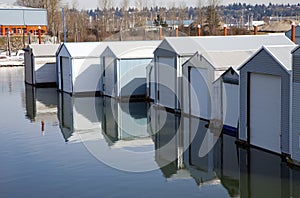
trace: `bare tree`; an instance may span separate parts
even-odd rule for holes
[[[219,0],[209,0],[206,12],[206,17],[209,29],[210,34],[212,35],[216,35],[216,30],[219,25],[220,20],[219,15],[217,9],[217,5],[218,7]]]
[[[204,4],[204,0],[197,0],[197,21],[201,26],[202,28],[203,24],[203,20],[204,14],[203,10]]]

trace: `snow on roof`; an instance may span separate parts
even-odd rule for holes
[[[191,56],[197,51],[201,52],[206,51],[220,51],[251,50],[255,50],[259,49],[263,45],[288,45],[293,44],[285,35],[281,34],[277,34],[273,35],[271,34],[269,35],[259,35],[225,36],[214,36],[192,37],[166,37],[163,42],[159,45],[159,49],[160,48],[173,51],[180,56]]]
[[[111,50],[116,56],[118,58],[153,58],[153,53],[154,51],[160,43],[161,41],[121,41],[117,42],[110,42],[110,44],[108,46]]]
[[[23,9],[27,10],[25,9],[30,10],[43,10],[45,9],[37,8],[27,7],[14,5],[7,3],[0,2],[0,9],[16,9],[21,10],[19,9],[25,10]]]
[[[56,53],[59,47],[59,44],[31,44],[30,43],[29,48],[31,48],[34,55],[34,56],[39,57],[43,57],[56,56]]]

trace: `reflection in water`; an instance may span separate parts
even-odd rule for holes
[[[300,168],[291,167],[279,156],[251,148],[250,149],[240,148],[235,144],[235,138],[224,134],[218,138],[208,127],[208,122],[195,118],[176,115],[154,105],[141,102],[124,103],[110,98],[102,97],[72,97],[68,94],[57,93],[55,89],[37,89],[30,86],[25,86],[25,93],[21,99],[26,106],[26,117],[34,123],[41,123],[41,130],[47,130],[47,123],[52,125],[52,130],[60,130],[66,142],[74,143],[83,142],[93,156],[112,167],[119,168],[123,170],[142,170],[155,167],[160,174],[155,171],[142,174],[127,174],[106,168],[107,175],[95,168],[90,173],[88,168],[82,173],[81,178],[87,171],[86,181],[95,175],[100,177],[94,178],[93,183],[105,181],[118,182],[120,174],[132,183],[137,175],[150,185],[158,183],[162,186],[159,196],[169,193],[166,189],[172,185],[183,188],[188,198],[195,187],[179,186],[191,182],[195,185],[197,190],[194,196],[219,197],[300,197]],[[36,142],[31,155],[27,154],[28,162],[27,167],[37,154],[39,160],[44,157],[46,159],[43,167],[53,172],[58,171],[51,162],[58,160],[50,155],[58,155],[59,151],[67,153],[60,160],[75,157],[71,154],[76,147],[76,154],[81,152],[80,144],[65,144],[63,148],[56,139],[52,139],[47,147]],[[16,85],[23,80],[14,80],[14,75],[8,76],[3,79],[11,79],[11,86],[0,79],[3,96],[9,97],[11,88],[12,93],[18,93],[18,100],[21,94]],[[63,169],[63,172],[72,170],[79,171],[92,162],[81,162],[76,166]],[[202,146],[206,147],[217,139],[217,142],[212,150],[208,150],[207,154],[202,156],[199,151]],[[142,181],[134,186],[129,185],[122,188],[134,193],[144,186]],[[58,151],[49,155],[39,154],[39,149],[46,153],[50,146],[59,147]],[[66,175],[66,179],[62,178],[60,185],[67,184],[66,180],[76,186],[76,182],[72,182],[73,177]],[[21,167],[22,173],[14,173],[22,175],[19,179],[33,176],[32,172],[26,172]],[[92,190],[108,197],[111,192],[104,192],[98,186]],[[28,138],[18,152],[35,140],[34,138]],[[161,174],[171,185],[161,184]],[[10,133],[5,133],[6,129],[2,129],[1,133],[4,138],[9,137]],[[16,149],[19,144],[24,138],[19,138],[12,148]],[[4,152],[0,152],[0,156],[4,159],[11,156]],[[82,152],[78,159],[74,159],[73,163],[86,156],[86,152]],[[2,178],[10,178],[0,175],[0,183],[7,185]],[[24,133],[22,137],[35,136],[30,133]],[[63,161],[60,167],[65,167],[67,162]],[[44,140],[36,139],[44,143],[49,141],[44,138]],[[177,188],[172,188],[176,197]],[[51,175],[44,176],[46,182]],[[9,141],[2,141],[2,144],[9,144]],[[51,167],[46,167],[50,160]],[[59,128],[55,125],[59,120]],[[13,142],[14,138],[8,139]],[[15,75],[19,75],[18,71]]]
[[[276,155],[271,154],[259,151],[260,150],[252,149],[248,150],[240,149],[240,175],[240,190],[242,198],[243,197],[293,197],[290,193],[289,178],[290,171],[286,163],[282,161],[281,157]]]
[[[101,126],[103,102],[103,98],[99,97],[73,97],[66,93],[59,93],[59,102],[58,115],[60,122],[60,128],[64,138],[66,142],[80,142],[82,141],[104,139],[101,135]]]
[[[36,88],[30,85],[25,85],[25,95],[26,113],[26,117],[32,122],[37,122],[41,123],[41,131],[43,135],[45,132],[45,124],[57,125],[58,123],[57,112],[57,92],[55,88]]]
[[[145,102],[129,102],[131,103],[123,102],[118,102],[115,98],[104,97],[103,117],[104,119],[102,123],[103,133],[108,145],[114,148],[124,148],[129,149],[129,147],[136,150],[142,151],[153,150],[153,143],[147,130],[147,106]]]
[[[218,191],[213,194],[224,197],[233,196],[239,196],[238,188],[239,190],[238,175],[237,171],[231,172],[234,168],[238,167],[237,150],[234,142],[235,138],[228,136],[221,136],[212,150],[208,150],[207,154],[201,157],[200,152],[201,145],[205,148],[209,148],[209,144],[212,144],[218,137],[207,128],[209,123],[206,121],[191,117],[181,117],[155,107],[150,109],[149,119],[151,119],[150,131],[158,131],[155,135],[155,147],[156,151],[155,159],[165,177],[170,180],[177,179],[193,179],[198,186],[202,188],[205,186],[216,187]],[[160,125],[163,120],[164,125],[160,127]],[[226,158],[228,154],[228,162]]]
[[[23,91],[23,86],[24,82],[23,79],[23,75],[24,71],[22,67],[10,67],[8,68],[4,67],[0,67],[0,93],[11,93],[16,92]]]

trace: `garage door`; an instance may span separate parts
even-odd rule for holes
[[[174,93],[175,89],[176,77],[176,72],[173,68],[174,68],[175,62],[174,58],[159,57],[158,62],[158,71],[157,69],[158,75],[158,94],[157,98],[160,105],[171,108],[171,109],[175,109],[175,94],[177,93]]]
[[[61,78],[62,90],[66,92],[70,93],[72,92],[71,85],[72,81],[71,78],[70,67],[69,58],[67,57],[61,57]]]
[[[223,83],[222,88],[223,89],[222,94],[223,94],[222,98],[223,102],[222,100],[223,123],[224,125],[232,127],[237,128],[238,123],[239,105],[239,98],[238,89],[239,89],[238,85],[226,83]]]
[[[207,69],[195,68],[192,67],[190,71],[190,91],[191,89],[190,102],[191,114],[198,117],[205,119],[210,119],[210,109],[211,111],[210,104],[210,96],[207,81],[208,72]],[[192,95],[192,90],[194,90],[195,96]]]
[[[250,98],[250,106],[248,112],[250,111],[250,142],[251,144],[259,147],[264,148],[277,153],[281,153],[280,143],[281,125],[281,78],[278,76],[259,74],[252,73],[250,76],[250,96],[247,97]]]

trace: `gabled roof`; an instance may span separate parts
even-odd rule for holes
[[[31,44],[27,47],[32,49],[32,52],[35,57],[46,57],[55,56],[57,51],[59,47],[59,44]]]
[[[295,34],[296,32],[295,36],[300,36],[300,24],[298,24],[295,28]],[[285,34],[286,36],[290,38],[291,36],[291,29],[285,32]]]
[[[243,50],[239,51],[221,51],[205,52],[201,55],[206,58],[216,70],[222,70],[222,69],[226,70],[230,67],[231,67],[235,69],[237,68],[243,63],[252,55],[257,51],[255,50]]]
[[[161,41],[120,41],[116,42],[110,42],[108,46],[109,49],[114,53],[116,57],[120,59],[125,58],[153,58],[153,52],[157,47]]]
[[[60,48],[59,51],[60,51],[64,46],[69,53],[72,58],[85,57],[100,57],[100,56],[103,51],[107,46],[109,42],[72,42],[68,43],[63,43]]]
[[[291,52],[294,50],[295,46],[295,45],[276,46],[272,45],[274,46],[263,46],[252,56],[242,65],[237,69],[240,70],[250,61],[262,51],[265,51],[276,61],[287,71],[291,71],[292,69],[292,56]]]
[[[300,45],[299,45],[295,47],[293,51],[292,49],[292,53],[291,51],[292,54],[299,50],[300,49]]]
[[[251,50],[255,50],[259,49],[263,45],[287,45],[294,44],[283,34],[273,34],[269,35],[253,35],[231,36],[214,36],[192,37],[166,37],[158,47],[159,48],[174,52],[180,56],[191,56],[198,50],[200,54],[204,51],[228,51]]]
[[[283,66],[288,70],[291,70],[292,68],[292,56],[291,51],[295,48],[294,44],[293,46],[263,46],[263,48],[267,51]]]

